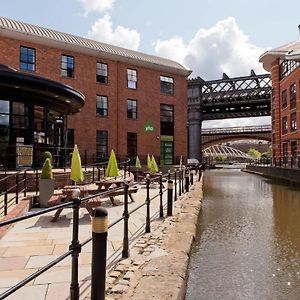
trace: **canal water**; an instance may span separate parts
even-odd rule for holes
[[[197,236],[193,247],[188,274],[188,278],[186,300],[237,300],[248,299],[263,300],[267,299],[290,300],[300,300],[300,188],[271,182],[262,177],[242,172],[236,169],[205,170],[204,181],[204,196],[202,209],[199,219]]]

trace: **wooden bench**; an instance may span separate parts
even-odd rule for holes
[[[113,191],[107,193],[103,196],[96,196],[80,204],[80,208],[84,208],[88,211],[91,216],[93,215],[93,209],[100,206],[102,201],[104,197],[109,197],[110,200],[113,206],[115,206],[114,198],[115,196],[124,195],[124,190],[116,190],[118,191],[111,190]],[[48,203],[49,208],[50,207],[61,204],[72,200],[68,196],[64,195],[53,195],[50,199]],[[134,201],[132,194],[137,192],[138,188],[135,186],[128,188],[128,194],[131,200],[131,202],[135,202]],[[64,208],[59,208],[55,213],[55,214],[52,219],[51,222],[56,222]]]

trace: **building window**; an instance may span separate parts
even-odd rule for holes
[[[65,55],[61,55],[61,76],[67,77],[71,78],[74,77],[74,57]]]
[[[108,131],[104,130],[97,130],[96,133],[96,156],[97,162],[100,162],[106,160],[108,156]]]
[[[160,76],[160,92],[167,95],[173,95],[174,93],[174,79],[170,77],[162,76]]]
[[[36,62],[36,58],[35,51],[37,51],[33,48],[30,48],[22,46],[20,48],[20,70],[35,71],[36,69],[36,65],[35,67]]]
[[[96,81],[99,83],[108,83],[108,65],[104,63],[97,62],[96,71]]]
[[[96,115],[99,116],[107,116],[108,114],[108,100],[107,96],[103,96],[97,95],[96,104]]]
[[[169,105],[161,104],[160,108],[161,126],[161,135],[168,135],[173,136],[174,134],[174,107],[171,105]]]
[[[296,107],[296,83],[295,83],[291,85],[290,88],[290,109],[292,109]]]
[[[282,109],[286,108],[287,106],[287,90],[283,90],[281,94],[281,105]]]
[[[131,158],[135,158],[137,155],[137,133],[129,132],[127,134],[127,156]]]
[[[136,100],[132,100],[128,99],[127,102],[127,118],[130,119],[137,119],[137,102]]]
[[[137,71],[132,69],[127,69],[127,83],[128,88],[135,89],[137,89]]]
[[[288,122],[287,117],[283,117],[282,120],[282,133],[283,135],[288,133]]]
[[[296,112],[293,112],[291,115],[290,119],[291,121],[291,131],[296,131],[297,129],[297,121]]]

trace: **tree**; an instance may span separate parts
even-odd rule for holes
[[[261,151],[260,153],[257,149],[253,148],[250,148],[247,153],[249,155],[255,158],[261,158]]]

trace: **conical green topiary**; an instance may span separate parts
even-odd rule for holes
[[[47,158],[44,163],[42,169],[41,175],[41,179],[53,179],[53,175],[51,163],[49,158]]]

